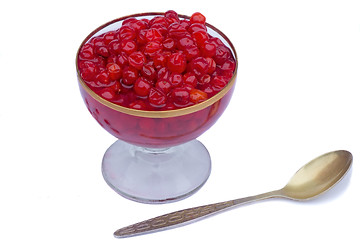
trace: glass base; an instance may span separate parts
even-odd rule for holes
[[[197,140],[190,141],[184,144],[168,148],[160,149],[138,147],[119,140],[110,146],[103,157],[102,168],[103,177],[111,188],[124,197],[138,202],[147,203],[167,203],[183,199],[193,194],[202,187],[209,177],[211,170],[211,161],[209,153],[203,144]]]

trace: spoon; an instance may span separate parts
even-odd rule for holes
[[[117,230],[113,235],[117,238],[124,238],[168,229],[184,225],[214,214],[242,204],[272,198],[284,198],[294,200],[309,200],[327,191],[343,178],[349,169],[352,163],[352,154],[344,150],[340,150],[324,154],[311,161],[298,170],[285,187],[281,189],[253,196],[212,204],[181,210],[140,222]]]

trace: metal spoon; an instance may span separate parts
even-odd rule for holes
[[[307,200],[315,197],[327,191],[343,178],[349,169],[352,163],[352,154],[347,151],[341,150],[325,154],[313,160],[298,170],[285,187],[281,189],[253,196],[212,204],[187,209],[174,212],[157,217],[134,224],[120,229],[115,232],[114,236],[118,238],[124,238],[164,230],[184,225],[235,206],[251,202],[271,198],[284,198],[294,200]]]

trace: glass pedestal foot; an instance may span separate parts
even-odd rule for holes
[[[191,195],[201,188],[209,177],[211,170],[211,161],[209,153],[203,144],[197,140],[193,140],[184,144],[168,148],[161,149],[140,147],[118,140],[108,148],[103,158],[102,167],[103,176],[108,185],[119,194],[128,199],[144,203],[167,203],[183,199]]]

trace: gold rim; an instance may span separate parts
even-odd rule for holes
[[[97,28],[88,35],[81,44],[77,52],[76,59],[76,65],[78,80],[81,85],[88,94],[97,101],[102,104],[116,111],[135,116],[151,118],[162,118],[175,117],[185,115],[199,111],[208,107],[218,101],[226,95],[235,84],[237,74],[238,64],[237,54],[233,45],[226,35],[222,33],[219,29],[208,23],[206,23],[206,26],[214,31],[222,37],[228,43],[230,47],[233,52],[236,64],[235,70],[231,79],[227,85],[218,93],[212,97],[203,102],[184,108],[174,110],[158,111],[150,111],[138,110],[125,107],[118,105],[107,100],[101,97],[91,90],[81,77],[79,72],[78,65],[78,60],[79,52],[81,48],[91,37],[104,28],[112,24],[126,19],[132,17],[154,16],[159,15],[164,15],[164,13],[158,12],[150,12],[148,13],[143,13],[126,16],[113,20],[104,24]],[[189,16],[179,14],[179,17],[185,19],[190,19]]]

